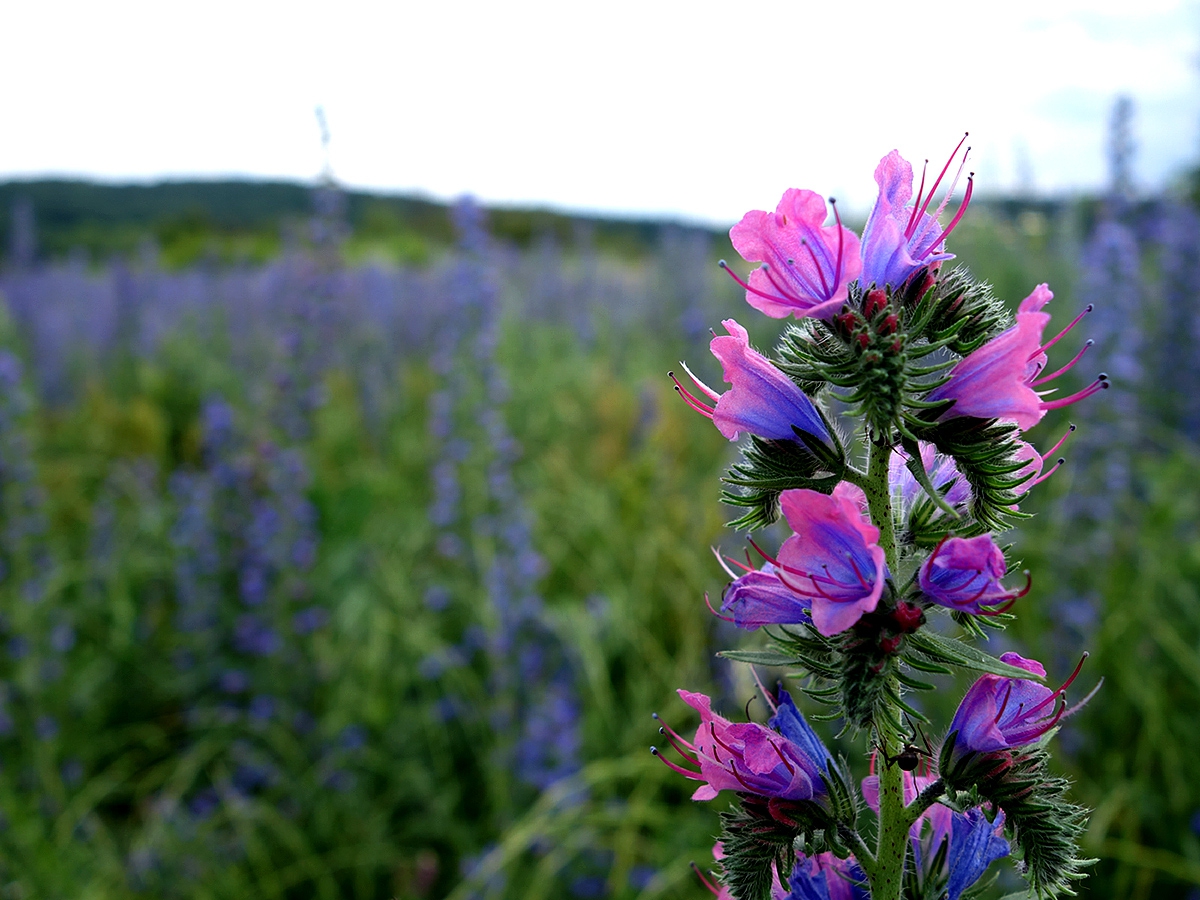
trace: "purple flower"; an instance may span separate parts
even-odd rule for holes
[[[852,627],[864,613],[874,611],[881,595],[887,573],[883,550],[878,546],[879,530],[863,515],[859,503],[847,492],[837,491],[831,496],[807,489],[793,489],[781,494],[781,510],[794,533],[780,548],[778,560],[771,560],[782,582],[810,603],[814,627],[824,636],[831,636]]]
[[[814,404],[792,380],[749,345],[747,331],[732,318],[722,321],[729,335],[714,337],[710,344],[712,352],[722,364],[724,380],[733,386],[722,395],[708,387],[684,365],[685,370],[702,393],[715,402],[715,407],[710,407],[675,381],[677,389],[690,406],[713,420],[720,433],[730,440],[736,440],[743,431],[771,440],[797,440],[796,428],[827,443],[831,440],[826,426]]]
[[[698,771],[671,763],[651,748],[669,767],[693,780],[703,782],[693,794],[692,800],[711,800],[723,789],[794,801],[818,799],[826,792],[820,775],[826,770],[829,758],[828,752],[796,708],[787,692],[781,692],[780,702],[769,728],[752,722],[734,723],[712,712],[710,698],[702,694],[679,690],[680,697],[701,714],[701,723],[691,743],[664,726],[664,731],[673,746],[689,764],[698,767]]]
[[[786,900],[869,900],[870,896],[866,875],[852,856],[844,860],[838,858],[830,851],[810,857],[800,854],[798,861],[789,879],[790,892]]]
[[[842,225],[834,204],[835,224],[824,226],[828,208],[823,197],[809,190],[788,189],[773,213],[756,210],[749,212],[729,231],[732,244],[745,260],[764,263],[750,275],[748,283],[739,281],[745,289],[748,304],[775,319],[789,316],[829,318],[839,310],[847,298],[849,283],[858,277],[861,267],[858,236]]]
[[[972,538],[943,538],[921,567],[919,574],[920,586],[926,597],[936,604],[958,611],[979,615],[993,615],[1006,610],[1010,604],[1029,590],[1029,584],[1019,590],[1006,589],[1000,581],[1008,570],[1003,554],[990,535],[982,535]],[[996,604],[1007,604],[999,609]]]
[[[977,881],[985,872],[992,862],[1009,855],[1011,848],[1003,836],[1005,816],[1004,811],[997,811],[994,823],[989,820],[981,808],[971,808],[964,814],[953,813],[948,858],[948,900],[959,900],[963,892]]]
[[[1107,386],[1106,376],[1101,376],[1086,388],[1068,397],[1046,402],[1035,388],[1065,373],[1083,356],[1088,344],[1065,366],[1048,376],[1039,377],[1047,363],[1046,350],[1068,332],[1092,307],[1086,308],[1056,337],[1042,346],[1043,332],[1051,316],[1041,310],[1054,296],[1043,282],[1020,305],[1014,325],[967,356],[954,366],[946,383],[935,389],[925,398],[932,402],[952,399],[955,403],[940,416],[941,420],[965,416],[1013,421],[1024,431],[1036,425],[1047,411],[1077,402]]]
[[[865,227],[862,242],[862,272],[860,281],[864,288],[902,285],[915,272],[954,257],[945,251],[945,238],[960,222],[970,202],[974,182],[969,178],[965,196],[950,224],[943,230],[937,219],[953,192],[953,184],[941,204],[931,216],[928,211],[932,198],[966,138],[963,137],[924,199],[924,172],[916,199],[911,208],[907,205],[913,194],[913,168],[897,151],[893,150],[881,160],[875,171],[879,194]],[[965,153],[959,173],[966,161]]]
[[[809,624],[813,621],[810,614],[811,600],[793,590],[781,580],[774,566],[767,562],[761,570],[751,570],[738,577],[725,589],[720,612],[729,614],[727,621],[732,621],[736,626],[749,630],[755,630],[766,624]]]
[[[948,874],[948,900],[958,900],[963,891],[978,880],[992,862],[1010,853],[1010,846],[1003,836],[1004,812],[998,811],[994,822],[989,822],[981,808],[970,808],[965,814],[959,813],[940,803],[934,803],[920,816],[910,829],[910,840],[916,864],[926,870],[926,876],[934,874],[928,871],[943,842],[948,842],[947,861],[943,874]],[[921,775],[905,772],[903,776],[903,793],[905,805],[911,804],[922,791],[937,780],[935,774]],[[863,780],[862,793],[869,807],[879,814],[879,778],[872,774]]]
[[[921,442],[919,446],[922,463],[932,485],[941,492],[946,503],[953,508],[964,507],[970,498],[970,486],[958,470],[953,457],[938,453],[933,444]],[[889,483],[894,506],[905,516],[917,501],[927,494],[907,467],[908,454],[900,448],[895,448],[889,461]]]
[[[1083,658],[1072,674],[1058,690],[1052,690],[1034,681],[988,674],[981,676],[968,690],[960,704],[947,732],[954,737],[953,758],[957,760],[970,753],[985,753],[1022,747],[1034,742],[1057,725],[1067,712],[1067,702],[1058,703],[1079,673],[1087,654]],[[1045,676],[1045,668],[1038,662],[1009,651],[1001,656],[1001,661],[1041,677]],[[1071,713],[1082,707],[1081,703],[1071,708]]]

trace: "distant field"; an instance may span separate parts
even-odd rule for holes
[[[707,330],[733,315],[770,351],[780,326],[755,314],[715,262],[733,254],[725,235],[666,223],[604,221],[536,211],[493,211],[283,184],[185,183],[138,188],[35,181],[0,185],[7,252],[0,283],[0,897],[701,898],[687,862],[709,860],[719,804],[692,804],[686,784],[649,755],[658,712],[680,729],[695,727],[674,689],[706,690],[739,717],[754,688],[748,670],[716,658],[717,649],[759,643],[704,613],[704,595],[719,596],[725,579],[709,547],[742,548],[716,498],[735,449],[676,397],[664,373],[682,359],[717,384]],[[972,209],[950,248],[1012,306],[1043,280],[1053,285],[1056,322],[1097,305],[1068,343],[1095,338],[1082,379],[1109,370],[1115,389],[1070,413],[1080,429],[1063,450],[1066,466],[1037,490],[1014,552],[1034,574],[1016,629],[1001,637],[1064,675],[1084,648],[1104,689],[1059,735],[1059,762],[1095,815],[1084,850],[1101,860],[1083,892],[1092,897],[1179,897],[1200,885],[1200,597],[1200,487],[1200,226],[1188,204],[1158,197],[1140,204],[991,202]],[[1038,447],[1052,445],[1070,420],[1058,413],[1033,433]],[[927,700],[941,722],[957,695],[947,690]]]

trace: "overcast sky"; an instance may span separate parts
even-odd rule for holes
[[[0,19],[0,78],[5,96],[0,178],[61,174],[117,180],[227,175],[312,180],[323,165],[314,107],[323,105],[330,125],[332,170],[346,185],[449,197],[471,192],[485,201],[633,214],[667,214],[716,223],[734,221],[748,208],[773,208],[786,187],[806,187],[837,196],[850,208],[864,209],[874,195],[873,165],[894,146],[911,159],[942,161],[967,129],[980,190],[1001,193],[1028,179],[1041,194],[1096,187],[1104,182],[1106,122],[1115,96],[1124,92],[1135,100],[1136,180],[1143,190],[1158,186],[1200,155],[1200,6],[1193,0],[1009,0],[1004,3],[864,2],[648,0],[467,2],[327,3],[89,3],[8,3]]]

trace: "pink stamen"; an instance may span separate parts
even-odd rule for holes
[[[1060,457],[1056,462],[1054,466],[1040,475],[1040,476],[1033,480],[1029,487],[1032,487],[1041,483],[1054,474],[1066,462],[1065,458]]]
[[[687,390],[682,385],[672,372],[668,372],[668,375],[674,383],[675,389],[688,404],[693,409],[711,419],[715,413],[715,409],[706,405]]]
[[[1079,675],[1083,665],[1090,654],[1086,650],[1073,672],[1060,688],[1038,704],[1029,710],[1027,715],[1031,716],[1048,703],[1064,695],[1067,689]]]
[[[748,542],[753,549],[767,562],[778,568],[781,566],[778,560],[767,554],[752,538],[748,538]]]
[[[1076,425],[1072,423],[1064,434],[1055,445],[1045,452],[1042,456],[1043,461],[1054,454],[1064,445],[1066,441],[1076,430]]]
[[[1060,376],[1070,370],[1084,355],[1090,347],[1094,344],[1093,340],[1089,339],[1071,360],[1065,365],[1053,373],[1030,382],[1030,386],[1035,387],[1048,382]]]
[[[1001,706],[994,720],[994,724],[998,724],[1005,711],[1011,695],[1013,686],[1013,682],[1009,680],[1004,698]]]
[[[1089,304],[1061,331],[1053,338],[1028,357],[1031,360],[1040,355],[1042,355],[1068,333],[1086,315],[1094,310],[1094,304]]]
[[[665,730],[667,734],[681,742],[687,749],[689,754],[696,754],[696,749],[692,743],[683,738],[661,719],[657,713],[653,713],[652,717],[660,723],[660,728]]]
[[[695,874],[707,890],[715,896],[719,896],[720,892],[719,888],[703,874],[694,861],[689,864]]]
[[[731,758],[728,767],[737,780],[751,793],[758,793],[754,787],[746,781],[738,771],[735,759]]]
[[[871,582],[868,581],[861,572],[853,555],[848,552],[847,557],[853,570],[855,575],[858,579],[862,587],[867,588],[872,587]]]
[[[795,771],[794,767],[786,757],[781,748],[772,741],[771,745],[787,769],[789,773],[794,775]]]
[[[958,225],[968,208],[973,192],[973,172],[968,178],[968,183],[964,198],[950,224],[943,230],[935,241],[930,246],[930,252],[934,251]]]
[[[722,557],[718,548],[714,547],[709,547],[719,564],[731,580],[736,580],[738,576],[729,566],[726,562],[727,559],[734,564],[744,568],[749,572],[751,567],[745,566],[737,561],[727,557]]]
[[[688,752],[681,743],[681,739],[672,731],[668,730],[665,725],[660,725],[660,733],[667,737],[673,748],[688,762],[699,767],[700,764],[693,752]]]
[[[1109,383],[1106,376],[1101,376],[1089,386],[1068,397],[1055,400],[1042,402],[1040,405],[1042,409],[1049,410],[1061,408],[1083,400],[1097,392],[1109,388]]]
[[[709,722],[710,730],[710,734],[715,744],[726,750],[731,756],[735,755],[735,751],[727,745],[722,742],[716,735],[715,730],[715,723]]]
[[[964,134],[963,138],[955,148],[929,192],[919,213],[913,217],[906,231],[905,235],[906,239],[911,238],[913,233],[915,224],[927,211],[932,198],[958,152],[969,135],[969,132]]]
[[[906,238],[911,236],[914,221],[916,220],[917,212],[924,190],[929,159],[926,159],[923,166],[920,186],[915,197],[909,221],[906,225],[905,234]]]
[[[819,261],[809,242],[805,239],[802,244],[809,254],[816,269],[821,282],[823,298],[827,299],[833,295],[829,288]]]
[[[735,623],[735,619],[732,617],[726,616],[717,611],[712,605],[709,599],[709,594],[705,592],[704,597],[706,605],[710,612],[716,617],[728,623]]]
[[[835,285],[841,283],[841,278],[843,259],[843,250],[844,238],[842,225],[836,204],[835,198],[830,198],[830,203],[833,208],[838,237],[838,248],[835,266],[835,271],[834,275]]]
[[[721,268],[725,270],[736,283],[746,290],[763,298],[778,302],[781,298],[778,296],[772,295],[751,286],[740,278],[728,265],[724,260],[720,260],[718,264]],[[798,298],[792,297],[788,295],[780,289],[783,299],[798,303]]]
[[[652,746],[651,749],[652,754],[671,769],[681,775],[692,780],[702,781],[706,780],[701,773],[691,771],[667,759],[657,748]]]
[[[795,303],[802,303],[803,301],[799,296],[793,293],[774,276],[774,271],[765,264],[760,269],[765,272],[768,279],[778,292],[781,297]],[[812,293],[817,293],[811,284],[810,280],[805,278],[799,271],[793,273],[796,278],[804,283],[804,287]]]
[[[773,714],[778,711],[778,704],[771,695],[765,688],[761,680],[755,667],[751,666],[751,674],[760,692],[765,699]]]

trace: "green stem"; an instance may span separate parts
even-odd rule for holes
[[[870,454],[866,482],[863,489],[867,497],[870,517],[873,524],[880,530],[879,545],[884,551],[886,563],[894,578],[898,567],[898,562],[895,531],[891,505],[890,487],[888,477],[890,457],[892,452],[892,444],[888,441],[883,443],[872,441],[870,445]]]
[[[908,830],[914,820],[905,807],[903,789],[903,772],[898,765],[884,762],[879,770],[879,819],[878,842],[873,873],[870,877],[873,900],[901,900],[904,870],[908,844]],[[888,477],[892,443],[886,440],[871,440],[865,491],[867,497],[870,517],[880,533],[879,542],[892,577],[897,577],[898,556]],[[900,753],[900,737],[876,726],[876,737],[884,759]]]
[[[899,766],[884,763],[879,770],[879,830],[874,875],[870,878],[872,900],[900,900],[902,893],[904,867],[907,851],[908,831],[911,824],[906,814],[903,793],[903,773]],[[898,752],[899,747],[885,747],[883,751],[890,754],[893,750]]]

